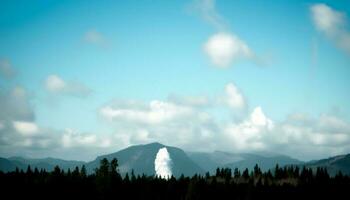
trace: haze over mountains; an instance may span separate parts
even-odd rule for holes
[[[122,150],[115,153],[110,154],[97,157],[94,161],[87,163],[86,167],[89,172],[91,172],[99,166],[99,162],[102,158],[106,158],[110,160],[114,158],[117,158],[119,162],[119,169],[122,174],[134,170],[135,174],[140,174],[144,173],[150,175],[155,174],[155,170],[154,162],[157,153],[160,148],[166,147],[170,155],[172,162],[172,171],[173,175],[178,176],[182,174],[189,176],[198,173],[204,173],[204,170],[197,164],[182,150],[178,148],[174,147],[167,146],[159,143],[151,143],[149,144],[132,146]]]
[[[274,168],[277,163],[281,166],[292,165],[306,166],[311,168],[326,167],[330,174],[333,175],[340,170],[345,174],[350,174],[350,154],[346,155],[342,155],[320,160],[307,162],[303,162],[285,155],[272,155],[245,153],[232,153],[220,151],[215,151],[210,153],[198,152],[186,152],[179,148],[168,146],[158,143],[151,143],[149,144],[131,146],[117,152],[105,155],[98,156],[95,160],[89,162],[77,161],[70,161],[52,158],[32,159],[18,157],[0,158],[0,170],[6,172],[13,171],[17,168],[25,170],[29,164],[32,168],[45,169],[50,172],[57,165],[64,170],[71,169],[85,165],[88,173],[93,173],[94,169],[98,167],[101,159],[104,158],[110,159],[117,158],[119,163],[119,169],[122,174],[131,173],[132,169],[135,174],[140,174],[155,175],[155,169],[154,160],[159,149],[166,147],[171,159],[171,166],[172,174],[177,177],[183,174],[186,176],[191,176],[195,174],[203,174],[208,171],[214,174],[217,167],[225,167],[233,169],[237,168],[244,171],[245,168],[252,169],[256,163],[264,171]]]

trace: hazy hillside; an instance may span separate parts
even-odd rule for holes
[[[250,154],[244,153],[238,154],[219,151],[214,151],[216,152],[210,153],[188,152],[189,157],[194,160],[197,164],[207,171],[214,172],[217,167],[226,167],[234,169],[236,167],[243,171],[245,168],[252,169],[257,163],[262,170],[267,170],[273,168],[277,163],[281,166],[293,164],[301,164],[302,162],[296,159],[287,156],[279,155],[272,155],[266,156],[254,154]]]
[[[52,158],[34,159],[18,157],[11,157],[9,158],[0,158],[0,170],[3,171],[13,171],[17,168],[25,170],[27,169],[28,165],[30,165],[32,169],[36,168],[40,169],[44,169],[48,171],[52,171],[56,165],[60,166],[61,169],[68,170],[68,168],[73,169],[77,166],[80,167],[86,162],[78,161],[69,161],[60,159]]]
[[[303,162],[296,159],[292,158],[291,157],[282,155],[274,156],[268,157],[270,156],[265,156],[250,154],[245,154],[243,160],[225,165],[225,167],[233,168],[237,168],[241,170],[247,168],[251,170],[257,163],[261,169],[261,170],[266,171],[273,168],[278,164],[280,166],[291,165],[295,165],[302,164]]]
[[[244,159],[241,155],[219,151],[215,151],[211,153],[195,152],[187,152],[188,156],[201,167],[206,171],[213,172],[215,171],[217,167],[220,167],[233,162],[237,162],[242,160]]]
[[[318,167],[324,167],[326,168],[330,175],[335,175],[338,171],[342,171],[343,175],[344,174],[350,175],[350,154],[346,154],[348,155],[342,155],[331,157],[326,159],[322,159],[317,161],[312,161],[305,164],[305,166],[315,169]]]

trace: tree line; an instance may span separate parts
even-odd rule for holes
[[[58,199],[68,198],[91,199],[188,199],[290,199],[298,199],[302,198],[319,199],[339,198],[348,196],[348,191],[350,188],[350,177],[339,172],[333,177],[330,176],[325,168],[318,168],[315,170],[306,167],[292,166],[280,167],[278,164],[274,169],[263,172],[256,164],[253,170],[249,171],[248,169],[241,171],[237,169],[232,170],[228,168],[217,168],[216,173],[214,174],[207,173],[203,175],[199,174],[189,177],[182,175],[179,177],[171,177],[167,180],[156,176],[140,175],[136,175],[133,171],[122,176],[118,169],[118,160],[114,159],[110,161],[104,158],[100,162],[100,166],[91,174],[87,174],[85,166],[71,170],[64,171],[57,165],[53,171],[48,172],[43,169],[32,168],[28,166],[27,170],[22,170],[16,169],[15,171],[6,173],[0,172],[0,186],[3,195],[15,198]]]

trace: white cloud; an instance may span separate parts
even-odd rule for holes
[[[16,73],[11,64],[9,60],[4,59],[0,59],[0,76],[2,76],[4,78],[8,79],[13,78]]]
[[[223,18],[216,10],[216,0],[196,0],[192,5],[194,11],[200,15],[202,19],[212,25],[218,32],[209,37],[205,43],[203,47],[204,52],[208,57],[211,63],[215,66],[221,68],[225,68],[229,67],[237,61],[246,59],[251,60],[258,61],[254,53],[245,41],[235,34],[227,30],[227,26]]]
[[[325,4],[314,4],[316,5],[312,5],[310,9],[311,9],[313,20],[317,28],[321,31],[323,31],[330,35],[334,34],[334,33],[338,32],[339,28],[340,30],[344,24],[344,14],[341,13],[333,9]]]
[[[182,103],[176,103],[172,101],[167,101],[153,100],[148,103],[131,101],[119,101],[115,100],[105,105],[99,110],[99,114],[115,129],[114,134],[122,139],[124,145],[126,145],[153,142],[155,141],[171,145],[185,147],[189,145],[192,149],[194,145],[193,142],[195,140],[200,141],[209,140],[214,134],[217,128],[210,115],[204,111],[204,107],[185,105]],[[215,145],[208,142],[208,146]]]
[[[334,116],[323,114],[316,118],[307,117],[303,114],[295,114],[289,117],[284,122],[275,122],[266,116],[260,107],[256,107],[252,112],[249,118],[237,123],[233,122],[221,125],[221,129],[225,135],[221,139],[221,147],[230,150],[243,152],[256,151],[264,151],[277,152],[281,154],[291,155],[300,159],[315,159],[334,155],[347,153],[350,149],[350,124],[339,118]]]
[[[262,108],[260,107],[256,107],[252,113],[250,119],[253,125],[260,126],[265,126],[269,129],[273,128],[273,122],[268,118],[266,116],[262,110]]]
[[[170,121],[176,118],[183,117],[192,113],[192,109],[189,107],[177,105],[173,103],[155,100],[146,105],[142,105],[142,108],[138,107],[134,107],[130,104],[128,108],[121,107],[117,104],[104,106],[100,111],[100,114],[104,117],[110,120],[125,120],[130,121],[147,124],[158,124],[162,123],[166,121]]]
[[[105,47],[109,44],[108,43],[105,37],[102,33],[97,31],[98,30],[90,30],[86,32],[83,38],[83,40],[87,43],[96,45],[100,46]]]
[[[220,32],[211,36],[205,44],[204,46],[204,50],[213,65],[221,68],[225,68],[230,66],[236,61],[243,59],[250,59],[254,57],[254,53],[252,51],[245,42],[239,39],[236,35],[228,33]]]
[[[53,92],[61,92],[66,86],[66,84],[59,76],[55,75],[51,75],[47,77],[46,82],[46,87],[48,91]]]
[[[272,120],[266,117],[261,108],[262,107],[256,107],[253,111],[248,119],[243,121],[239,123],[230,123],[224,126],[223,130],[228,137],[233,149],[235,150],[246,151],[265,150],[268,144],[266,144],[264,140],[265,134],[273,129],[274,126]]]
[[[13,125],[15,129],[15,130],[21,134],[28,136],[34,135],[38,133],[39,132],[39,128],[38,127],[35,123],[31,122],[19,121],[15,121],[14,120]]]
[[[61,140],[62,142],[62,146],[65,148],[87,147],[95,147],[106,148],[110,146],[111,144],[111,139],[107,137],[102,137],[95,134],[79,133],[79,132],[72,129],[66,129],[63,133]]]
[[[342,118],[324,113],[317,117],[311,117],[307,114],[297,113],[289,116],[283,121],[274,121],[258,106],[251,110],[250,114],[246,113],[238,119],[233,120],[221,112],[219,117],[216,109],[221,109],[223,105],[230,109],[231,113],[236,113],[238,108],[247,107],[246,102],[241,92],[236,85],[230,83],[225,86],[225,96],[220,95],[216,97],[224,101],[224,104],[209,103],[210,106],[203,106],[211,101],[204,97],[182,97],[175,100],[171,98],[167,100],[154,100],[149,102],[135,101],[113,101],[102,106],[98,111],[112,131],[108,134],[84,133],[70,129],[63,130],[54,130],[37,125],[30,106],[27,93],[23,88],[17,87],[7,92],[0,92],[0,104],[2,111],[0,115],[0,150],[3,154],[10,155],[14,153],[29,152],[35,155],[49,156],[58,155],[62,157],[79,158],[84,154],[84,158],[90,158],[102,152],[107,153],[135,144],[154,142],[158,142],[192,151],[205,151],[218,150],[239,152],[266,151],[276,152],[293,156],[304,159],[325,157],[350,151],[350,123]],[[23,113],[19,112],[28,109]],[[247,108],[244,112],[251,109]]]
[[[178,104],[183,106],[198,107],[206,107],[211,105],[211,103],[207,96],[184,96],[170,95],[168,98],[170,103]]]
[[[329,38],[336,43],[337,46],[345,50],[350,55],[350,32],[346,29],[348,22],[345,14],[330,7],[325,4],[315,4],[310,7],[313,22],[317,29],[322,32]]]
[[[246,102],[243,95],[242,94],[234,83],[228,83],[225,87],[225,91],[226,95],[223,99],[224,103],[225,103],[230,107],[233,109],[242,109],[246,106]]]
[[[0,120],[11,121],[21,120],[26,121],[31,121],[35,118],[33,109],[30,101],[30,97],[27,93],[27,92],[24,88],[17,86],[8,91],[2,91],[0,88]]]
[[[46,90],[53,94],[67,95],[81,98],[89,96],[92,92],[92,90],[83,84],[78,82],[69,81],[65,81],[60,77],[57,75],[49,75],[46,80],[45,82],[45,86]]]
[[[215,4],[215,0],[195,0],[191,7],[192,9],[193,10],[201,16],[206,22],[210,24],[216,28],[220,30],[225,29],[226,24],[224,21],[224,20],[217,11],[216,8]]]
[[[120,145],[118,138],[112,138],[106,135],[102,135],[85,133],[80,133],[76,131],[70,131],[55,130],[50,128],[42,127],[35,122],[35,116],[33,106],[30,101],[30,96],[24,88],[18,86],[8,90],[4,91],[0,89],[0,148],[1,156],[8,156],[19,155],[37,157],[56,156],[64,158],[79,159],[89,158],[89,160],[101,153],[115,144]]]
[[[277,122],[268,117],[260,106],[254,107],[249,115],[241,117],[232,121],[219,119],[215,110],[223,105],[229,108],[233,108],[232,113],[236,113],[237,109],[246,108],[247,104],[242,94],[232,82],[225,86],[225,96],[219,95],[220,104],[211,103],[210,106],[197,106],[210,100],[197,97],[195,101],[186,101],[191,98],[173,96],[167,101],[153,100],[148,103],[133,101],[114,101],[103,106],[99,111],[100,115],[109,122],[115,130],[114,134],[123,140],[123,145],[128,145],[152,142],[156,141],[169,145],[177,146],[188,150],[201,151],[220,150],[240,152],[267,151],[282,153],[304,159],[316,157],[330,156],[330,153],[344,153],[350,149],[350,124],[339,117],[323,114],[316,118],[312,118],[305,114],[298,113],[288,116],[285,121]],[[247,112],[249,108],[241,110]],[[311,149],[317,149],[316,153]]]

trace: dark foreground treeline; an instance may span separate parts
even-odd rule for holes
[[[232,173],[230,169],[217,169],[216,174],[211,176],[208,172],[205,176],[197,175],[190,177],[186,177],[182,176],[178,178],[171,177],[167,180],[145,175],[135,177],[134,173],[126,174],[123,178],[118,172],[118,161],[115,159],[110,162],[106,159],[103,159],[94,174],[87,175],[84,165],[80,170],[77,166],[73,171],[63,171],[57,165],[51,173],[44,170],[31,169],[29,165],[26,171],[19,171],[4,173],[0,171],[0,182],[1,196],[7,199],[27,198],[34,199],[70,199],[74,198],[79,199],[280,199],[348,199],[350,192],[350,178],[339,173],[334,177],[330,177],[325,169],[319,168],[313,171],[311,169],[295,167],[287,167],[281,168],[277,165],[274,171],[262,172],[256,164],[254,170],[249,172],[247,169],[241,172],[236,168]]]

